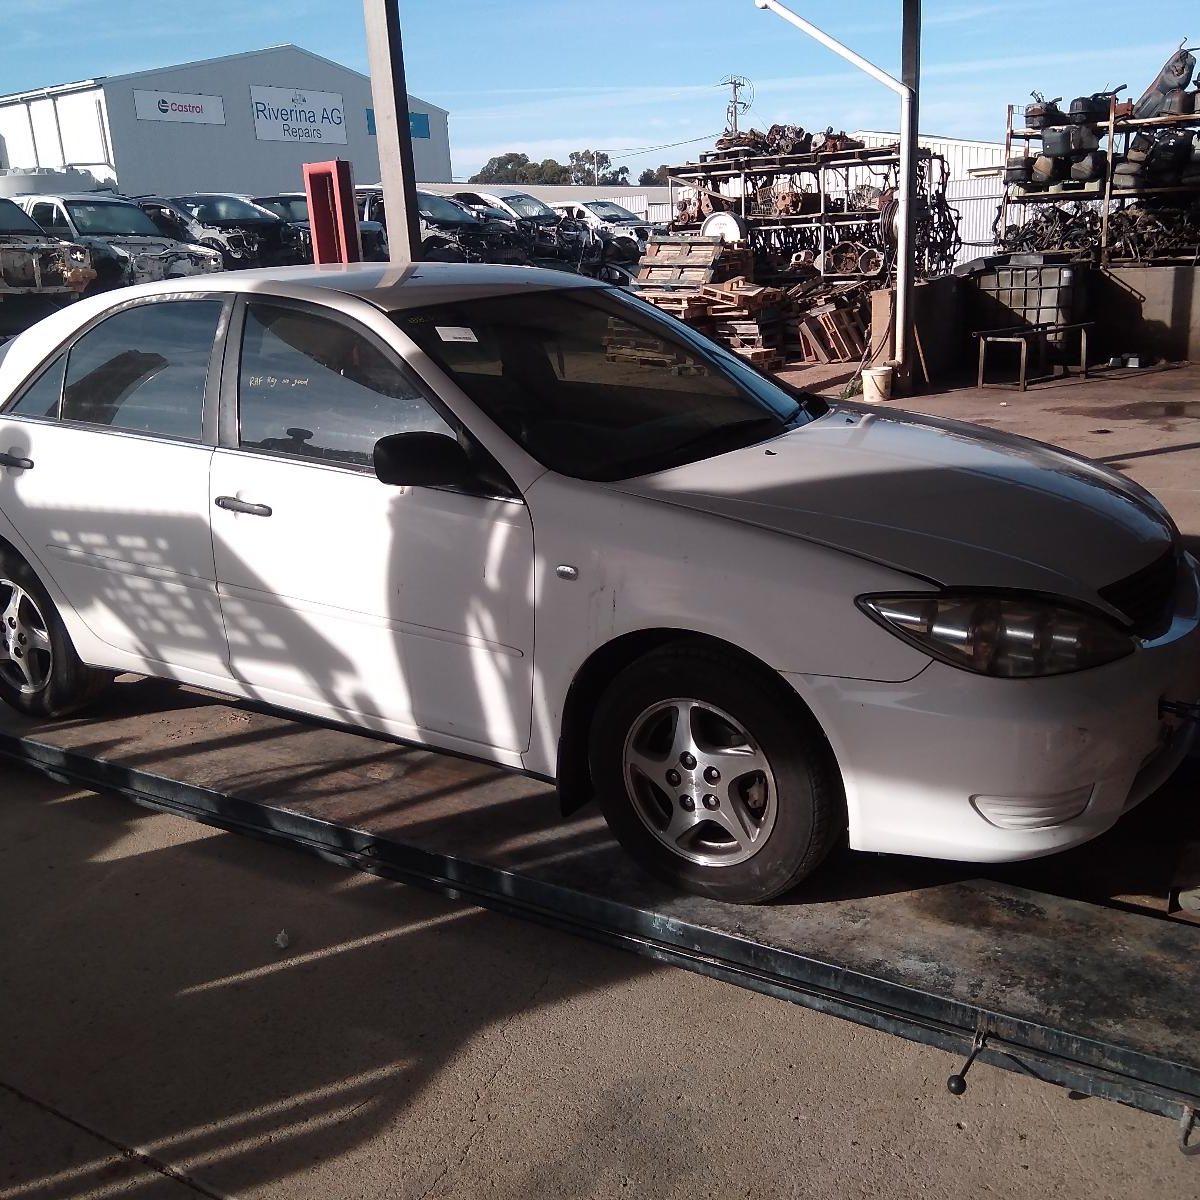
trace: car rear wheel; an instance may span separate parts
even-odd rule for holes
[[[112,676],[84,665],[78,657],[52,600],[28,565],[11,551],[0,552],[0,699],[28,716],[55,717],[71,713],[91,701]]]
[[[597,707],[589,744],[592,776],[608,826],[627,851],[654,874],[687,891],[735,902],[763,902],[785,893],[820,866],[845,827],[839,774],[827,744],[781,680],[728,654],[680,642],[639,659],[615,679]]]

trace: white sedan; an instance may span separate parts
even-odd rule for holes
[[[137,287],[83,301],[17,337],[0,362],[0,696],[23,713],[52,718],[84,706],[116,671],[160,676],[487,760],[557,782],[567,810],[595,795],[618,839],[647,867],[687,890],[741,902],[779,896],[815,869],[833,846],[978,861],[1023,859],[1076,845],[1106,830],[1170,774],[1186,753],[1190,732],[1170,712],[1200,695],[1197,570],[1163,507],[1123,476],[1053,448],[957,423],[813,398],[767,379],[718,346],[627,294],[554,271],[450,264],[366,265],[218,275]]]

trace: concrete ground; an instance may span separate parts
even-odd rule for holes
[[[682,971],[325,864],[313,858],[66,787],[5,764],[0,776],[0,1199],[275,1197],[293,1200],[665,1196],[825,1197],[1034,1196],[1171,1200],[1200,1194],[1200,1160],[1179,1156],[1171,1123],[980,1065],[957,1101],[943,1087],[957,1058]],[[1011,428],[1110,459],[1168,500],[1186,534],[1200,535],[1200,421],[1191,412],[1200,370],[1189,368],[1015,392],[950,393],[907,400],[911,407]]]

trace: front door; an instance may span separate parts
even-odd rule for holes
[[[122,309],[85,332],[44,369],[0,420],[0,449],[31,461],[32,468],[0,470],[0,506],[90,630],[107,644],[156,664],[155,673],[169,674],[173,665],[212,674],[217,682],[228,679],[226,650],[217,597],[209,522],[208,481],[212,447],[204,442],[205,395],[225,305],[221,298],[157,300]]]
[[[320,307],[256,301],[246,304],[237,382],[236,428],[223,428],[210,475],[216,565],[232,671],[264,700],[383,728],[399,735],[519,751],[528,744],[532,693],[533,606],[532,593],[533,534],[524,503],[451,489],[386,486],[375,477],[371,465],[374,442],[387,434],[420,430],[456,435],[447,417],[424,395],[396,355],[367,332]]]

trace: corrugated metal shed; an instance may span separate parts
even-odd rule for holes
[[[970,172],[975,169],[998,166],[1004,164],[1004,143],[940,137],[931,135],[922,135],[919,139],[920,146],[942,156],[946,161],[951,181],[970,178]],[[850,135],[870,146],[880,146],[898,144],[899,133],[859,130]]]

